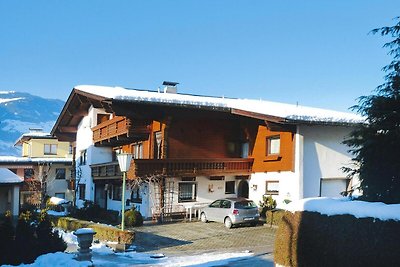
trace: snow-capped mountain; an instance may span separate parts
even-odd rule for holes
[[[24,133],[29,132],[29,128],[42,128],[44,131],[49,132],[53,126],[64,104],[64,101],[53,99],[47,99],[26,93],[10,91],[0,91],[0,155],[20,155],[20,151],[16,148],[14,146],[15,141]]]

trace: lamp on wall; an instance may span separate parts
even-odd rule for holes
[[[126,153],[118,153],[117,156],[118,161],[120,169],[120,170],[123,174],[122,189],[122,197],[121,204],[122,202],[121,217],[121,230],[124,231],[124,226],[125,220],[124,216],[125,210],[125,196],[126,178],[126,174],[129,169],[129,167],[131,163],[132,158],[132,154]]]

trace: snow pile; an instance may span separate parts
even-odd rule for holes
[[[50,197],[49,202],[52,204],[57,205],[66,204],[70,202],[62,198],[54,197]]]
[[[79,228],[81,229],[77,229],[74,233],[75,235],[90,234],[95,234],[96,232],[91,228]]]
[[[198,107],[218,108],[223,109],[236,109],[251,112],[258,113],[262,115],[277,117],[291,121],[325,122],[338,123],[364,123],[365,119],[358,115],[352,113],[340,112],[329,110],[282,103],[268,101],[258,100],[223,98],[202,96],[164,93],[136,90],[130,90],[120,87],[112,87],[85,85],[75,86],[75,89],[91,94],[113,99],[138,102],[159,103],[181,105],[186,105]]]
[[[349,198],[328,198],[322,197],[320,198],[308,198],[292,202],[287,205],[287,210],[292,212],[299,211],[308,211],[317,212],[328,216],[337,215],[342,215],[346,214],[355,216],[357,218],[365,218],[370,217],[382,220],[393,220],[400,221],[400,204],[385,204],[381,202],[369,202],[353,200]]]

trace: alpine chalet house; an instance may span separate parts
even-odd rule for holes
[[[98,86],[78,86],[73,89],[51,133],[64,141],[73,142],[76,156],[76,180],[81,206],[84,200],[91,200],[108,209],[121,210],[122,175],[115,155],[121,151],[133,153],[133,157],[128,174],[126,201],[127,208],[134,206],[146,217],[166,216],[195,207],[222,197],[247,197],[258,203],[264,195],[273,195],[279,204],[304,197],[338,196],[351,185],[341,167],[349,164],[351,158],[342,142],[356,124],[363,122],[362,118],[353,114],[266,101],[224,98],[181,94],[177,92],[176,83],[164,82],[165,90],[150,91]]]
[[[20,191],[20,204],[28,203],[35,205],[40,205],[42,193],[51,197],[57,197],[72,201],[74,196],[73,188],[69,184],[71,183],[72,155],[70,152],[70,146],[68,142],[62,142],[48,133],[43,132],[42,129],[30,129],[30,132],[22,135],[15,143],[16,146],[21,146],[22,155],[20,157],[10,156],[0,156],[0,167],[8,169],[20,177],[23,182]]]

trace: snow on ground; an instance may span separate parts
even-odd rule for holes
[[[230,262],[250,257],[254,254],[249,252],[227,253],[205,253],[197,255],[176,256],[172,257],[165,257],[161,254],[157,255],[132,251],[133,252],[116,253],[113,251],[103,243],[92,244],[92,260],[94,266],[120,266],[120,267],[137,265],[146,266],[199,266],[203,267],[225,265],[229,265]],[[64,267],[77,266],[82,267],[91,266],[92,262],[79,262],[75,260],[75,253],[66,253],[58,252],[43,255],[37,258],[35,262],[31,264],[22,264],[19,266],[27,266],[34,267],[45,266]],[[70,245],[77,245],[77,237],[72,233],[57,229],[64,240],[64,241]],[[151,256],[157,256],[154,258]]]
[[[393,220],[400,221],[400,204],[387,204],[380,202],[369,202],[353,200],[349,198],[331,198],[320,197],[316,198],[308,198],[292,202],[287,205],[286,209],[292,212],[299,211],[313,211],[330,216],[347,214],[355,216],[357,218],[365,218],[370,217],[382,220]]]

